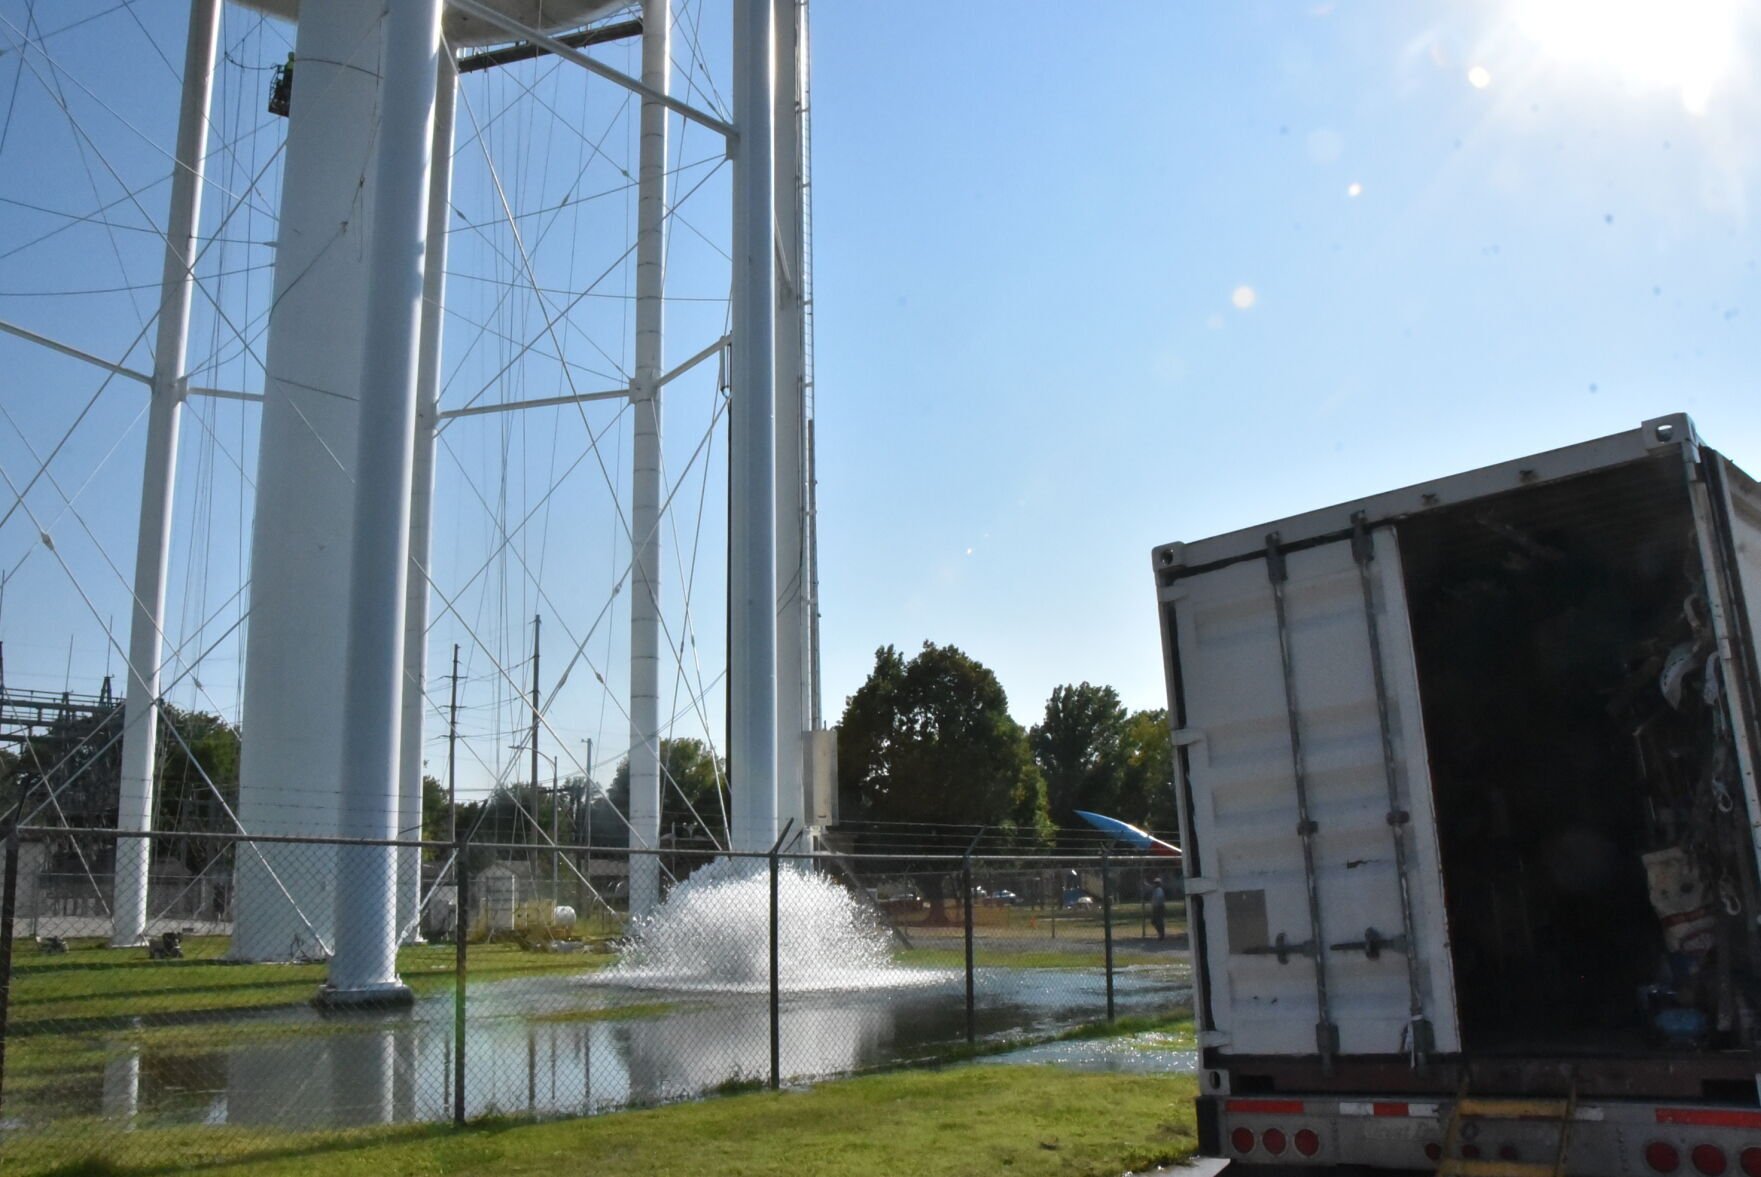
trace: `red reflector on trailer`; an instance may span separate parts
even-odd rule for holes
[[[1317,1133],[1311,1129],[1305,1129],[1298,1130],[1294,1137],[1294,1143],[1297,1151],[1304,1157],[1313,1157],[1318,1153],[1320,1146],[1320,1139]],[[1748,1150],[1756,1153],[1761,1156],[1761,1150]],[[1761,1177],[1761,1174],[1756,1174],[1752,1177]]]
[[[1676,1108],[1664,1107],[1655,1110],[1656,1123],[1709,1127],[1761,1129],[1761,1112],[1730,1109],[1690,1108]]]
[[[1667,1142],[1657,1141],[1647,1145],[1644,1154],[1646,1162],[1654,1171],[1664,1174],[1673,1174],[1680,1166],[1680,1157],[1676,1148]]]
[[[1236,1151],[1243,1154],[1247,1154],[1253,1150],[1255,1142],[1255,1137],[1252,1131],[1244,1127],[1238,1127],[1231,1133],[1231,1142]]]
[[[1702,1144],[1695,1147],[1689,1155],[1696,1170],[1707,1177],[1719,1177],[1726,1172],[1728,1162],[1723,1150],[1711,1144]]]
[[[1761,1147],[1750,1147],[1744,1149],[1740,1156],[1740,1166],[1746,1177],[1761,1177]]]
[[[1440,1143],[1433,1141],[1428,1143],[1424,1147],[1424,1151],[1427,1158],[1433,1162],[1440,1161],[1442,1156],[1442,1149]]]
[[[1409,1113],[1409,1108],[1406,1103],[1384,1102],[1377,1102],[1372,1104],[1372,1115],[1379,1117],[1406,1117]]]
[[[1305,1111],[1302,1101],[1292,1100],[1247,1099],[1231,1099],[1225,1105],[1226,1111],[1231,1114],[1267,1114],[1300,1115]]]
[[[1275,1157],[1282,1154],[1286,1147],[1286,1135],[1279,1129],[1273,1128],[1265,1131],[1262,1136],[1262,1142],[1267,1152]]]

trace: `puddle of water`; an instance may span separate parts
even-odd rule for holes
[[[1110,1039],[1078,1040],[1042,1043],[982,1059],[986,1064],[1031,1064],[1052,1065],[1076,1070],[1144,1074],[1191,1074],[1197,1071],[1198,1053],[1171,1034],[1150,1033]]]
[[[339,1019],[301,1007],[242,1016],[214,1027],[211,1046],[116,1043],[101,1072],[83,1072],[53,1085],[7,1091],[8,1128],[42,1126],[62,1117],[96,1115],[140,1124],[199,1123],[319,1128],[449,1119],[453,1102],[453,1004],[450,995],[424,998],[404,1013]],[[769,993],[617,987],[561,976],[474,984],[469,993],[465,1095],[467,1114],[571,1115],[696,1096],[732,1083],[762,1080],[769,1074]],[[964,987],[959,971],[937,971],[904,987],[786,993],[780,1008],[781,1069],[786,1079],[805,1080],[933,1057],[965,1042]],[[981,1041],[1037,1037],[1095,1019],[1105,1007],[1104,978],[1092,970],[986,968],[975,974],[975,1021]],[[1191,998],[1183,963],[1122,969],[1115,976],[1119,1014],[1163,1014]],[[1065,1043],[1069,1058],[1113,1043]]]

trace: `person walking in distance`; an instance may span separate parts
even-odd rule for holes
[[[1149,890],[1149,919],[1157,934],[1157,938],[1160,942],[1166,939],[1165,923],[1166,913],[1166,893],[1160,876],[1153,876],[1148,880]]]

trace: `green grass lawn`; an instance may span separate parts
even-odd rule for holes
[[[1108,1177],[1186,1158],[1195,1149],[1191,1077],[1075,1073],[1048,1067],[994,1065],[878,1075],[827,1083],[804,1091],[751,1093],[655,1109],[544,1123],[485,1123],[458,1130],[435,1126],[295,1134],[236,1129],[145,1130],[99,1138],[73,1133],[10,1142],[6,1169],[22,1177],[137,1177],[193,1171],[259,1177],[437,1177],[450,1174],[497,1177],[583,1172],[599,1177],[831,1177],[880,1174],[890,1177],[955,1177],[1007,1173],[1021,1177]]]

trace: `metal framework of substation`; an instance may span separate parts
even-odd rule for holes
[[[768,851],[782,829],[812,825],[807,791],[820,717],[813,496],[807,0],[731,0],[732,117],[724,119],[671,93],[673,15],[669,0],[640,0],[640,19],[596,24],[631,4],[521,0],[244,0],[250,7],[297,19],[297,84],[289,121],[263,393],[192,385],[187,355],[222,0],[191,0],[152,372],[138,371],[5,320],[1,331],[146,386],[150,398],[126,666],[119,829],[151,829],[160,706],[167,691],[166,587],[182,408],[191,396],[262,403],[243,694],[246,740],[235,824],[247,834],[399,839],[421,831],[423,703],[430,596],[457,612],[429,575],[437,437],[455,419],[612,399],[633,411],[630,596],[630,846],[659,848],[661,803],[661,534],[669,502],[660,455],[665,387],[712,359],[724,367],[729,422],[728,671],[729,850]],[[629,384],[440,409],[447,233],[458,76],[541,55],[552,55],[640,98],[633,369]],[[250,960],[328,955],[330,997],[340,1003],[398,997],[395,951],[419,923],[420,860],[387,847],[338,846],[333,870],[293,872],[269,843],[239,857],[233,955]],[[677,116],[719,135],[732,168],[730,308],[728,330],[668,368],[663,340],[668,223],[668,120]],[[137,943],[147,927],[148,839],[117,839],[115,942]],[[645,915],[661,898],[658,856],[632,858],[630,911]],[[632,77],[583,53],[592,43],[640,36],[641,76]],[[292,763],[334,766],[317,784],[286,776]],[[534,687],[533,764],[542,716]],[[564,342],[545,324],[560,359]]]

